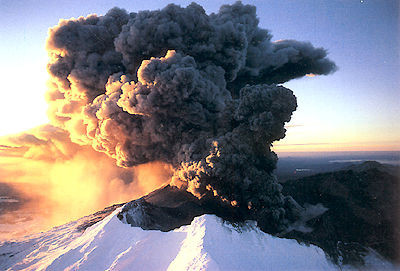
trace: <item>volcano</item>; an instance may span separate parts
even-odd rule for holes
[[[374,205],[369,211],[369,216],[377,213],[388,204],[395,206],[397,197],[389,197],[383,193],[376,192],[376,186],[381,186],[383,191],[392,189],[396,183],[394,177],[381,164],[368,162],[359,166],[336,172],[320,174],[305,178],[309,183],[303,181],[289,182],[284,186],[284,193],[291,189],[297,190],[294,194],[296,200],[307,206],[304,202],[324,204],[326,211],[305,219],[305,225],[309,227],[309,231],[296,227],[289,231],[274,236],[266,232],[266,227],[261,222],[250,220],[236,212],[235,207],[230,205],[222,206],[211,199],[203,198],[199,199],[189,192],[167,185],[143,197],[125,204],[114,205],[94,214],[55,228],[48,232],[34,235],[21,240],[0,243],[0,269],[5,270],[398,270],[396,265],[395,228],[394,221],[386,216],[374,222],[369,220],[359,211],[362,207],[352,193],[358,182],[364,184],[362,193],[377,198]],[[335,187],[341,185],[341,189],[349,189],[349,198],[341,205],[335,203],[335,190],[325,181],[329,177]],[[311,201],[314,196],[312,189],[322,194],[317,201]],[[395,233],[380,237],[379,232],[387,229]],[[359,229],[369,227],[369,232],[353,229],[356,223]],[[300,184],[314,188],[297,188]],[[386,208],[388,214],[394,210]],[[343,209],[349,208],[346,214]]]
[[[225,223],[219,218],[214,215],[203,215],[195,218],[190,224],[165,233],[157,230],[145,230],[122,223],[118,218],[119,208],[114,211],[103,220],[89,227],[83,232],[79,231],[79,222],[75,222],[56,228],[51,231],[19,243],[5,243],[0,250],[2,270],[265,270],[266,266],[272,270],[290,270],[295,266],[300,270],[336,270],[325,257],[322,250],[314,246],[301,246],[295,240],[281,239],[264,233],[257,228],[253,222],[247,222],[245,226],[240,227]],[[141,216],[137,214],[136,219],[141,220]]]

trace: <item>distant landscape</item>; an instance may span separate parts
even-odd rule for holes
[[[356,151],[358,152],[314,152],[278,153],[279,158],[276,171],[275,172],[280,182],[284,182],[288,180],[295,179],[320,173],[341,170],[355,164],[360,164],[366,161],[375,161],[381,163],[396,166],[400,166],[400,151],[362,152]]]

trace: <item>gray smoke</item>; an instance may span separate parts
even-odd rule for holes
[[[185,8],[171,4],[161,10],[129,13],[116,7],[103,16],[92,15],[88,17],[61,21],[58,26],[50,29],[47,46],[51,60],[47,67],[51,75],[52,87],[47,96],[50,104],[50,115],[54,124],[68,131],[73,141],[83,145],[87,145],[116,159],[118,166],[129,167],[153,161],[162,161],[170,164],[176,169],[171,183],[189,191],[199,197],[210,195],[269,221],[274,230],[281,228],[293,214],[295,202],[281,194],[281,188],[272,172],[276,165],[277,157],[271,150],[272,142],[281,139],[285,136],[284,124],[290,120],[292,112],[297,108],[296,99],[291,90],[275,85],[308,74],[328,74],[336,70],[335,64],[326,58],[327,54],[323,48],[314,48],[310,43],[291,40],[271,42],[271,36],[267,30],[259,28],[255,7],[237,2],[232,5],[223,5],[218,13],[207,15],[200,5],[193,3]]]

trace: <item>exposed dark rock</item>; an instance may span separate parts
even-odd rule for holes
[[[234,222],[241,222],[249,218],[238,209],[225,203],[219,202],[212,198],[203,197],[202,199],[199,199],[192,194],[186,191],[173,186],[168,185],[155,191],[139,199],[127,203],[118,215],[119,219],[133,226],[138,226],[144,229],[167,231],[177,228],[184,225],[189,225],[195,217],[205,214],[215,214],[226,220]]]
[[[368,248],[372,248],[389,260],[399,263],[399,243],[400,231],[398,227],[399,217],[399,177],[394,174],[399,168],[382,165],[376,162],[366,162],[359,165],[352,166],[345,170],[321,174],[283,183],[283,193],[292,196],[300,205],[321,203],[329,210],[322,215],[307,222],[307,226],[313,228],[313,232],[305,233],[294,230],[284,235],[287,237],[314,244],[320,247],[336,261],[340,259],[343,263],[362,264],[363,260],[361,256],[367,252]]]
[[[115,210],[120,207],[124,205],[125,204],[115,204],[93,214],[85,217],[81,219],[82,221],[82,223],[77,226],[77,231],[83,231],[87,229],[89,227],[104,219],[104,218],[110,214]]]

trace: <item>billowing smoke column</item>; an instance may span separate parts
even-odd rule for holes
[[[91,15],[87,17],[60,21],[59,25],[50,30],[47,46],[51,60],[47,67],[51,75],[52,87],[48,94],[50,113],[53,123],[69,132],[72,140],[83,145],[92,145],[95,150],[103,152],[116,159],[118,166],[129,167],[153,161],[170,163],[176,169],[171,183],[185,189],[199,197],[211,195],[268,221],[272,229],[278,229],[289,220],[295,202],[282,196],[279,185],[272,173],[277,161],[277,155],[270,149],[272,142],[283,138],[285,134],[284,123],[289,121],[292,113],[296,108],[296,99],[291,90],[276,84],[309,74],[329,74],[336,69],[335,64],[326,58],[327,52],[321,48],[314,48],[310,43],[287,40],[272,42],[269,32],[258,27],[255,7],[238,3],[222,6],[219,13],[207,15],[201,6],[194,3],[185,8],[171,4],[161,10],[129,13],[116,7],[103,16]]]

